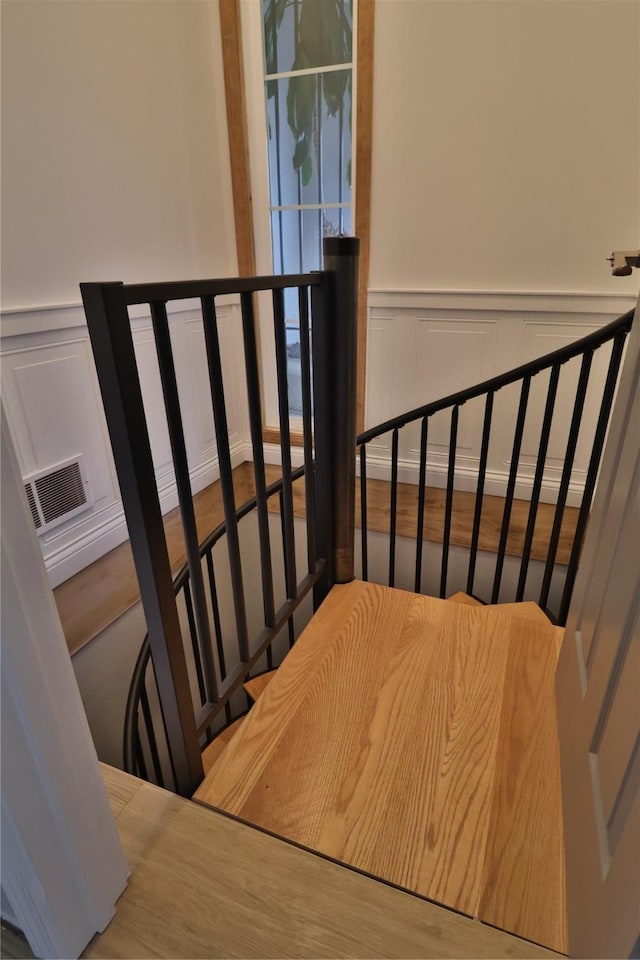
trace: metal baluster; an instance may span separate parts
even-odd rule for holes
[[[313,376],[313,412],[315,451],[314,475],[315,483],[315,523],[317,539],[317,557],[324,561],[324,572],[314,588],[314,610],[318,608],[334,582],[335,574],[335,540],[333,523],[332,414],[331,340],[329,327],[332,296],[328,288],[330,281],[329,274],[323,274],[323,284],[311,288]]]
[[[281,530],[283,549],[286,565],[287,547],[287,532],[284,511],[284,501],[282,489],[278,492],[279,511],[281,526]],[[287,621],[287,625],[289,640],[289,648],[293,648],[294,642],[293,618],[291,615]],[[286,570],[285,572],[285,580],[286,578]],[[292,599],[290,596],[288,599]]]
[[[211,395],[212,399],[224,516],[225,520],[236,628],[240,656],[245,663],[250,657],[241,560],[233,483],[233,477],[227,421],[220,349],[214,301],[209,296],[201,299]]]
[[[158,786],[164,787],[164,781],[151,714],[148,698],[144,685],[141,690],[140,701],[143,713],[153,768]]]
[[[440,590],[440,597],[444,598],[446,594],[451,527],[455,471],[455,466],[459,409],[457,405],[452,408],[451,420],[447,482],[443,539]]]
[[[389,566],[388,583],[390,587],[394,587],[395,581],[396,532],[397,516],[398,462],[398,445],[399,441],[398,430],[394,430],[392,436],[391,482],[390,503],[390,521],[389,544]]]
[[[313,453],[312,409],[311,398],[311,365],[309,336],[308,288],[299,287],[300,342],[301,354],[302,416],[303,420],[303,442],[305,473],[305,490],[308,570],[309,574],[314,574],[316,570],[317,555],[315,517],[315,487]]]
[[[171,775],[173,779],[174,787],[177,793],[178,781],[177,772],[172,749],[170,743],[167,725],[160,699],[160,692],[158,680],[152,659],[151,662],[151,675],[153,682],[155,688],[162,725],[170,768]]]
[[[214,703],[219,697],[213,655],[212,640],[200,559],[199,544],[182,417],[165,302],[153,302],[150,306],[169,434],[190,578],[193,588],[196,633],[201,651],[195,660],[203,659],[206,682],[206,694],[202,702],[208,700]]]
[[[580,509],[559,612],[558,621],[561,626],[565,625],[576,576],[581,551],[605,439],[626,337],[626,332],[621,332],[614,338],[611,356],[600,410],[594,437],[594,442],[587,472],[584,491]]]
[[[421,432],[418,493],[417,521],[416,544],[416,558],[414,591],[421,594],[422,562],[424,543],[424,521],[426,486],[427,445],[428,431],[428,417],[422,419]]]
[[[256,504],[260,549],[263,602],[265,625],[270,628],[275,624],[275,611],[271,551],[267,503],[262,424],[260,383],[253,300],[252,293],[241,293],[241,305],[249,418],[253,454]]]
[[[198,688],[200,699],[200,704],[203,705],[207,702],[207,698],[199,647],[191,593],[188,581],[185,581],[183,589],[190,636],[197,679]]]
[[[366,465],[366,444],[362,444],[360,448],[360,492],[361,536],[362,570],[362,580],[368,581],[368,547],[367,524],[367,488]]]
[[[138,769],[140,778],[148,781],[148,776],[147,769],[142,746],[138,730],[136,730],[135,741],[136,764]]]
[[[213,547],[206,552],[206,560],[212,609],[217,652],[221,679],[225,680],[227,673],[220,615],[212,552]]]
[[[551,371],[544,413],[531,497],[527,526],[524,539],[519,579],[516,592],[516,602],[522,601],[524,594],[538,508],[550,433],[556,398],[560,372],[560,364],[555,364]]]
[[[494,396],[494,392],[490,391],[486,397],[480,458],[478,472],[478,479],[474,512],[474,516],[466,591],[469,595],[473,595],[476,563],[481,521],[486,473],[490,436]]]
[[[593,350],[588,350],[583,356],[568,438],[555,512],[539,600],[539,604],[542,609],[546,609],[551,584],[566,502],[575,455],[593,357]]]
[[[273,290],[274,332],[275,342],[279,414],[280,438],[283,483],[281,495],[281,512],[284,528],[285,585],[288,599],[295,599],[297,595],[297,583],[295,553],[295,541],[293,495],[291,475],[291,451],[288,394],[286,341],[283,290]]]
[[[496,560],[496,566],[491,603],[497,603],[498,601],[511,514],[518,469],[520,452],[525,422],[531,380],[531,376],[527,376],[523,380],[515,430],[510,471],[508,480],[498,552]]]

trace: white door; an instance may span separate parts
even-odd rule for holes
[[[557,672],[557,691],[567,866],[567,896],[570,955],[574,957],[638,957],[640,953],[640,539],[640,310],[637,306],[635,324],[629,339],[626,357]]]

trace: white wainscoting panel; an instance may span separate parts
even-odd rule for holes
[[[413,395],[411,407],[416,407],[459,391],[472,384],[491,377],[495,360],[495,347],[498,321],[434,318],[418,315],[410,381]],[[461,467],[476,466],[479,459],[483,411],[481,405],[475,404],[464,411],[466,415],[460,418],[457,437],[456,454]],[[435,418],[428,437],[427,458],[435,465],[445,466],[448,458],[450,431],[450,414]],[[419,460],[419,438],[417,429],[407,452],[410,459]],[[429,371],[425,370],[423,360],[426,355],[430,358]]]
[[[106,428],[96,404],[97,396],[91,374],[89,341],[87,334],[80,336],[62,337],[47,344],[35,344],[2,354],[3,387],[18,434],[19,450],[22,469],[28,472],[44,469],[80,452],[86,456],[88,478],[97,510],[118,499],[117,485],[111,461],[105,450]]]
[[[81,453],[95,500],[94,506],[39,538],[51,583],[57,585],[125,540],[127,533],[87,328],[81,306],[74,304],[3,312],[1,351],[4,401],[23,476]],[[197,492],[219,477],[202,322],[197,306],[191,302],[169,313],[169,319],[193,491]],[[132,307],[132,331],[160,500],[164,513],[177,505],[174,472],[153,334],[147,309]],[[241,322],[238,305],[233,298],[219,298],[218,316],[228,402],[227,411],[233,465],[245,461],[247,440]]]
[[[367,353],[366,428],[371,428],[405,412],[495,376],[582,338],[634,307],[633,297],[580,293],[370,290]],[[501,390],[495,397],[485,493],[505,495],[519,398],[519,385]],[[551,503],[555,500],[561,475],[581,360],[577,359],[562,367],[541,497]],[[608,346],[600,349],[594,358],[569,493],[569,503],[580,502],[610,351]],[[460,407],[456,452],[456,488],[475,490],[484,415],[483,398]],[[516,496],[527,498],[531,492],[549,379],[548,372],[533,378],[517,478]],[[450,411],[430,417],[427,453],[427,483],[445,485],[451,418]],[[420,436],[419,423],[399,431],[399,480],[417,483]],[[368,474],[372,477],[390,477],[391,434],[387,433],[367,445]]]

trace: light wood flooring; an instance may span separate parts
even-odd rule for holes
[[[139,590],[130,546],[128,540],[56,588],[54,594],[69,650],[72,654],[90,641],[139,600]],[[220,486],[218,481],[193,497],[200,539],[204,537],[223,520]],[[369,527],[370,531],[389,532],[389,484],[384,481],[367,480]],[[465,547],[470,544],[475,500],[473,494],[459,491],[454,494],[454,508],[451,543]],[[494,496],[485,496],[483,502],[483,519],[480,538],[480,549],[497,551],[504,500]],[[416,485],[398,484],[398,535],[415,537],[418,497]],[[429,487],[426,496],[424,539],[442,542],[445,490]],[[172,568],[175,572],[185,562],[185,549],[178,508],[165,515],[165,522],[168,550]],[[530,502],[515,500],[513,509],[507,553],[521,555]],[[532,551],[533,558],[545,559],[555,508],[548,504],[540,504]],[[234,469],[234,490],[238,506],[255,495],[253,464],[245,463]],[[567,563],[570,552],[578,511],[567,507],[558,550],[558,562]],[[304,516],[304,486],[301,480],[294,487],[294,504],[296,516]],[[279,467],[267,466],[267,480],[272,483],[280,474]],[[359,525],[359,487],[356,518]],[[278,509],[274,501],[271,508]]]
[[[522,612],[454,603],[356,581],[333,589],[196,792],[194,798],[368,873],[500,928],[565,953],[566,942],[563,835],[554,674],[562,634],[530,603]]]
[[[104,765],[103,775],[131,874],[128,886],[118,903],[114,920],[87,948],[82,957],[118,960],[126,958],[374,958],[541,958],[559,955],[371,879]]]

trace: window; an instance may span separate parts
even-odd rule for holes
[[[241,273],[306,272],[321,267],[323,236],[356,233],[361,239],[359,331],[359,423],[364,406],[364,359],[366,335],[366,295],[368,272],[374,0],[220,0],[237,245]],[[277,424],[277,395],[267,371],[273,368],[267,303],[264,312],[259,304],[265,374],[263,382],[265,424]],[[289,298],[285,305],[288,328],[289,376],[292,412],[296,413],[296,380],[300,376],[297,302]]]
[[[268,165],[268,223],[272,257],[267,269],[276,273],[305,273],[322,267],[322,238],[352,232],[352,109],[353,67],[352,62],[353,0],[261,0],[262,90]],[[302,416],[298,303],[295,291],[285,293],[290,412],[293,417]]]

